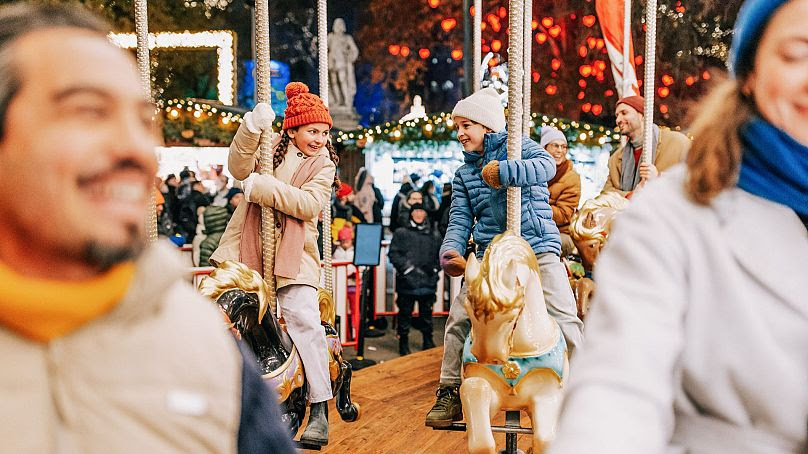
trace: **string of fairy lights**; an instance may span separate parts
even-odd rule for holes
[[[349,147],[363,148],[374,141],[383,141],[405,145],[409,143],[427,140],[436,141],[450,141],[456,139],[455,125],[449,113],[442,113],[431,116],[396,122],[390,122],[353,131],[338,131],[335,141]],[[552,126],[557,128],[565,134],[570,142],[590,146],[602,146],[620,141],[620,135],[617,129],[605,126],[534,113],[532,113],[530,123],[532,138],[536,139],[540,138],[540,131],[543,126]]]
[[[229,109],[191,100],[172,99],[160,103],[159,108],[163,121],[163,131],[167,142],[196,142],[201,140],[206,143],[214,143],[218,145],[228,145],[243,119],[241,115]],[[370,127],[344,131],[340,130],[335,131],[334,140],[348,149],[365,147],[375,141],[381,141],[398,144],[402,146],[427,141],[456,141],[455,125],[449,113],[440,113],[430,116],[395,122],[388,122]],[[620,135],[616,128],[540,114],[531,113],[531,137],[539,139],[541,127],[548,125],[556,127],[564,133],[570,142],[587,146],[601,146],[613,144],[620,141]],[[281,130],[282,120],[277,120],[273,125],[276,132]]]

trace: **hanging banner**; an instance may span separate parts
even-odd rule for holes
[[[624,0],[596,0],[596,11],[608,51],[616,86],[617,92],[621,98],[640,94],[634,62],[634,53],[633,40],[629,32],[628,55],[624,55],[624,39],[625,31],[624,26],[625,4]],[[624,76],[624,68],[626,73]]]

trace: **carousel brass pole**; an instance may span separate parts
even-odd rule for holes
[[[137,65],[140,73],[142,89],[147,95],[150,102],[153,101],[151,85],[150,63],[148,39],[148,12],[146,0],[135,0],[134,4],[135,10],[135,23],[137,43]],[[146,219],[146,223],[148,238],[149,242],[156,242],[158,237],[157,228],[156,201],[155,187],[150,191],[149,198],[149,204]]]
[[[269,9],[268,0],[255,0],[256,55],[256,66],[257,102],[271,104],[270,67],[269,18]],[[275,234],[276,227],[275,223],[274,210],[268,207],[262,206],[261,226],[264,278],[268,286],[269,292],[268,299],[273,306],[276,298],[276,286],[274,274],[275,252],[276,239]],[[260,157],[260,173],[266,175],[274,174],[272,151],[270,145],[270,133],[266,131],[261,134],[259,145]]]
[[[327,31],[327,0],[318,0],[318,28],[319,86],[320,96],[327,107],[329,105],[328,54]],[[323,222],[323,236],[322,240],[323,248],[324,274],[324,282],[325,292],[333,298],[332,250],[331,223],[331,191],[329,191],[329,197],[325,200],[322,212]]]
[[[657,16],[657,0],[647,0],[646,7],[646,23],[647,29],[645,55],[645,67],[644,86],[645,94],[644,117],[645,121],[644,130],[644,140],[642,156],[642,162],[651,164],[652,160],[654,113],[655,81],[656,36]]]
[[[521,160],[522,136],[523,95],[524,73],[525,68],[523,46],[524,34],[522,29],[524,25],[524,0],[509,0],[509,24],[508,73],[508,131],[507,154],[508,160]],[[521,187],[507,187],[507,228],[517,235],[521,235]]]

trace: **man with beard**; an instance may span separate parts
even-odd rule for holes
[[[619,100],[616,109],[617,125],[622,135],[626,136],[627,140],[626,145],[613,154],[608,161],[609,176],[602,192],[615,191],[624,196],[629,196],[635,189],[640,189],[649,181],[658,177],[660,173],[679,163],[683,162],[690,146],[690,141],[684,134],[654,125],[651,132],[653,136],[651,155],[651,165],[641,161],[644,143],[644,98],[637,96],[630,96]]]
[[[16,4],[0,9],[0,193],[10,195],[0,208],[0,355],[6,364],[0,370],[0,437],[6,452],[293,452],[288,437],[281,428],[274,395],[262,382],[252,360],[244,360],[213,305],[196,294],[186,283],[175,252],[164,244],[146,245],[145,220],[156,169],[153,105],[146,100],[132,56],[108,42],[106,25],[86,13],[65,7]]]

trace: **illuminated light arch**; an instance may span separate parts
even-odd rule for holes
[[[219,100],[226,105],[233,105],[235,100],[236,82],[235,37],[232,31],[221,31],[179,32],[162,32],[149,34],[149,49],[201,49],[205,48],[216,49],[217,53],[217,67],[218,77],[217,88]],[[124,49],[136,49],[136,35],[132,33],[112,33],[108,36],[113,43]]]

